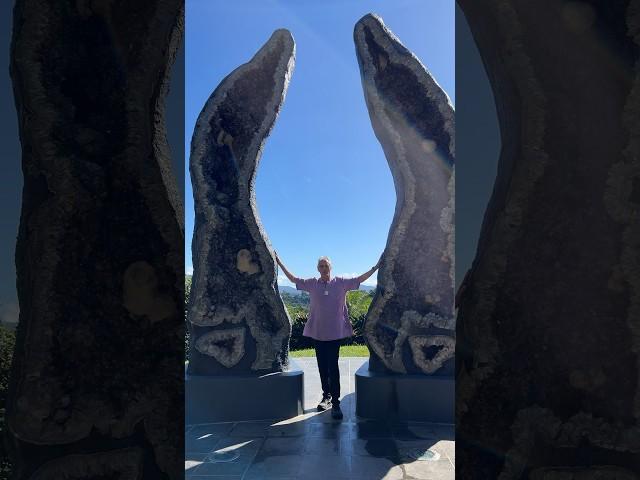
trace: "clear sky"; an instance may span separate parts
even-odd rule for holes
[[[190,141],[196,119],[208,97],[224,77],[237,67],[247,62],[278,27],[290,30],[296,42],[296,63],[283,107],[272,132],[265,145],[256,180],[256,197],[260,218],[271,243],[291,272],[300,277],[316,276],[316,259],[325,254],[333,260],[333,275],[354,276],[363,273],[376,263],[385,246],[396,202],[392,177],[382,150],[372,130],[364,99],[353,39],[353,26],[365,13],[377,13],[402,42],[420,59],[455,104],[455,59],[454,2],[446,0],[368,0],[364,1],[258,0],[186,0],[185,158],[189,158]],[[187,161],[185,165],[185,266],[187,273],[192,271],[191,243],[194,217],[193,200]],[[280,273],[279,284],[291,285]],[[366,283],[375,284],[375,275]]]

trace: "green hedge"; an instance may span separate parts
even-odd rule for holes
[[[290,350],[296,350],[314,347],[313,339],[303,336],[303,331],[309,315],[305,312],[301,312],[291,316],[292,324],[292,333],[290,341]],[[365,315],[360,315],[356,317],[350,315],[351,324],[354,332],[354,336],[343,341],[341,345],[364,345],[365,343],[363,335],[363,326],[365,318]]]
[[[342,345],[365,345],[363,333],[363,328],[366,315],[375,292],[359,291],[352,291],[347,294],[347,306],[349,313],[349,317],[354,333],[353,337],[343,341]],[[308,311],[300,306],[288,304],[285,300],[285,304],[292,322],[292,333],[290,341],[290,350],[295,350],[314,347],[313,340],[302,335],[306,323],[308,318]]]
[[[8,390],[8,383],[15,343],[15,331],[0,325],[0,480],[9,480],[11,473],[11,464],[8,458],[8,454],[6,450],[5,428],[5,407]]]

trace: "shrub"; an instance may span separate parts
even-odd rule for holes
[[[15,344],[15,332],[7,327],[0,325],[0,407],[5,404],[8,387],[9,376]]]
[[[353,337],[345,340],[342,345],[365,345],[363,328],[367,312],[372,300],[372,293],[361,291],[354,291],[347,294],[347,305],[349,313],[349,317],[354,333]],[[304,327],[308,319],[308,310],[296,305],[285,303],[287,309],[292,322],[292,332],[290,342],[290,350],[297,350],[307,348],[311,348],[314,346],[312,338],[303,336]]]
[[[11,366],[13,353],[15,346],[15,331],[0,325],[0,480],[6,480],[10,478],[11,474],[11,465],[5,447],[5,429],[4,406],[7,398],[9,377]]]
[[[188,361],[189,357],[189,351],[190,331],[187,322],[187,309],[189,301],[190,295],[190,291],[192,283],[192,275],[185,275],[185,361]]]

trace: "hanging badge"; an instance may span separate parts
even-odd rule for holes
[[[327,295],[328,295],[329,292],[326,290],[324,292],[325,297]]]

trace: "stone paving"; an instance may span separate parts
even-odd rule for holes
[[[185,433],[185,474],[188,479],[235,480],[341,480],[345,479],[364,480],[428,480],[449,480],[454,478],[455,451],[454,426],[416,422],[395,423],[360,419],[355,413],[354,373],[367,359],[362,357],[346,357],[339,360],[341,379],[341,405],[344,415],[342,420],[332,420],[330,411],[317,412],[315,408],[322,395],[315,357],[294,359],[304,371],[305,397],[305,413],[293,418],[256,421],[187,425]]]

